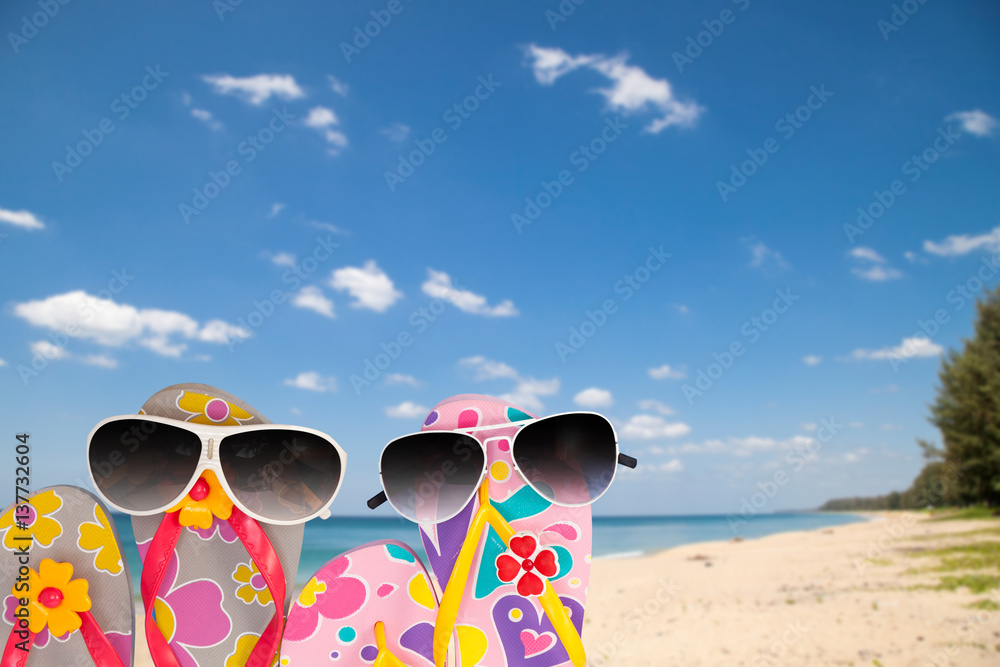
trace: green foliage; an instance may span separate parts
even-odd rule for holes
[[[990,611],[996,611],[1000,610],[1000,604],[990,599],[980,599],[966,606],[969,608]]]
[[[961,503],[985,503],[991,506],[1000,505],[1000,288],[987,293],[977,304],[977,317],[972,338],[966,340],[963,351],[950,350],[943,361],[939,376],[940,384],[936,401],[931,407],[931,421],[941,432],[944,446],[943,455],[944,461],[961,470],[962,474],[954,482],[956,499]]]
[[[936,398],[930,409],[929,421],[940,430],[943,447],[917,440],[927,462],[908,490],[870,498],[851,498],[830,500],[820,508],[826,511],[846,511],[938,508],[949,506],[986,505],[949,518],[991,518],[991,508],[1000,505],[1000,288],[995,288],[978,301],[973,336],[965,341],[962,351],[950,350],[942,361]]]

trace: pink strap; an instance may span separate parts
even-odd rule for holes
[[[275,613],[253,650],[245,667],[269,667],[279,647],[284,620],[285,576],[279,559],[269,539],[257,522],[234,506],[228,521],[240,539],[266,583],[275,605]],[[166,513],[151,542],[144,561],[141,579],[141,594],[146,611],[145,626],[147,642],[156,667],[180,667],[176,658],[153,619],[153,604],[182,530],[178,517],[179,512]]]
[[[88,611],[79,613],[82,624],[80,628],[81,635],[96,667],[123,667],[121,660],[104,633],[91,613]],[[0,664],[0,667],[25,667],[29,653],[33,645],[36,636],[34,632],[27,631],[28,636],[26,640],[20,637],[16,630],[9,635]],[[27,650],[19,649],[16,644],[27,641]]]
[[[32,631],[27,631],[27,639],[22,639],[19,634],[26,631],[16,631],[16,624],[8,638],[0,663],[0,667],[25,667],[28,656],[36,636]],[[15,645],[23,641],[27,641],[27,650],[20,649]]]

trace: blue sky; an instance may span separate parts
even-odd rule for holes
[[[423,410],[456,393],[507,395],[538,413],[595,408],[614,420],[624,450],[640,457],[641,470],[623,475],[595,511],[605,514],[733,513],[779,471],[788,477],[761,511],[817,506],[827,498],[907,487],[921,465],[915,438],[938,438],[925,420],[942,352],[970,334],[975,289],[998,282],[987,264],[1000,249],[998,32],[1000,12],[994,3],[760,3],[755,0],[620,4],[556,2],[435,6],[402,0],[398,3],[194,4],[169,9],[149,2],[53,5],[45,17],[37,2],[6,3],[0,12],[2,28],[0,228],[2,421],[12,442],[16,430],[33,433],[35,486],[83,479],[85,435],[100,418],[136,411],[151,393],[176,382],[205,382],[238,394],[274,421],[322,428],[349,450],[351,467],[335,513],[363,514],[363,500],[378,489],[376,458],[386,440],[419,428]],[[402,334],[408,345],[367,385],[355,378]]]

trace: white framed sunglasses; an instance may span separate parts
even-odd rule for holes
[[[618,464],[634,469],[638,460],[620,452],[615,428],[605,416],[593,412],[578,411],[509,423],[448,430],[428,430],[401,436],[385,444],[379,460],[379,473],[383,491],[367,501],[369,508],[374,509],[387,501],[403,517],[420,524],[439,523],[452,518],[462,511],[475,494],[487,475],[487,460],[485,448],[471,433],[488,430],[517,429],[510,443],[514,472],[537,493],[554,504],[567,507],[579,507],[591,504],[606,492],[615,478]]]
[[[246,514],[262,522],[280,525],[299,524],[315,517],[327,518],[344,476],[347,454],[335,440],[321,431],[298,426],[263,424],[228,426],[206,425],[161,417],[140,414],[110,417],[97,424],[87,437],[88,469],[92,483],[104,501],[119,511],[136,516],[147,516],[166,511],[184,498],[207,470],[212,471],[233,503]]]

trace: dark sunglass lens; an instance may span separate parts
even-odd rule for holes
[[[175,426],[142,419],[124,419],[110,422],[97,429],[91,438],[89,450],[89,465],[98,490],[105,498],[126,511],[141,512],[164,508],[176,499],[193,477],[200,457],[201,445],[199,437],[194,433]]]
[[[336,449],[330,441],[316,434],[286,429],[260,429],[238,433],[224,437],[219,444],[219,456],[227,482],[239,501],[261,516],[276,521],[293,521],[307,518],[321,509],[334,494],[342,477],[341,461]]]
[[[592,414],[566,414],[545,418],[527,425],[515,436],[512,453],[521,473],[547,500],[564,505],[584,505],[597,498],[608,488],[614,475],[617,457],[615,437],[611,424],[603,416]]]
[[[474,496],[485,462],[483,448],[477,440],[466,434],[443,432],[424,432],[400,438],[390,443],[383,452],[380,465],[383,485],[387,495],[394,508],[406,518],[419,523],[433,523],[457,514]]]

